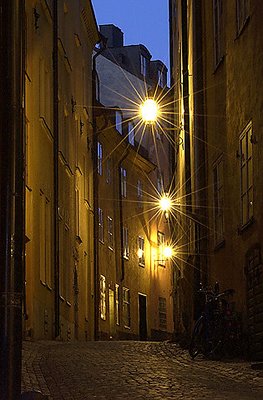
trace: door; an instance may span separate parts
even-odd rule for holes
[[[109,290],[109,332],[110,338],[111,340],[114,336],[115,332],[115,307],[114,294],[114,290],[110,289]]]
[[[140,294],[139,295],[139,336],[140,340],[147,340],[147,304],[146,299],[147,299],[146,295]]]

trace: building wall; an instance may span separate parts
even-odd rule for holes
[[[92,300],[93,286],[92,274],[93,262],[93,229],[92,162],[91,158],[92,122],[91,104],[92,98],[91,58],[95,42],[99,39],[90,1],[79,1],[72,7],[71,2],[58,3],[58,69],[59,145],[58,152],[59,208],[58,212],[59,224],[59,268],[60,272],[59,305],[60,309],[59,322],[60,336],[63,340],[92,338],[94,329]],[[26,310],[25,332],[27,336],[34,338],[53,338],[55,334],[54,328],[55,314],[54,308],[55,300],[54,213],[54,171],[53,148],[54,144],[53,97],[53,65],[52,61],[53,43],[53,22],[52,1],[26,1],[27,36],[26,51],[26,194]]]
[[[248,2],[214,2],[207,1],[189,2],[187,12],[189,74],[189,81],[197,79],[197,73],[201,73],[203,98],[203,116],[199,123],[203,124],[204,136],[200,137],[206,145],[201,148],[192,143],[192,160],[198,160],[203,155],[206,167],[205,172],[207,182],[200,174],[199,167],[196,162],[192,173],[195,191],[203,180],[206,193],[203,206],[207,209],[206,235],[207,246],[207,274],[200,275],[204,283],[211,285],[218,281],[222,290],[231,287],[236,291],[233,301],[242,318],[244,340],[248,341],[250,355],[257,358],[262,356],[262,297],[262,269],[261,265],[262,221],[261,198],[262,177],[260,173],[261,160],[259,155],[262,142],[260,111],[262,104],[260,77],[262,73],[262,66],[259,60],[263,50],[260,40],[262,29],[260,22],[262,15],[261,3],[257,0]],[[170,10],[176,9],[171,22],[172,72],[174,82],[178,73],[176,56],[180,54],[181,44],[180,39],[181,35],[180,22],[182,1],[170,1]],[[193,137],[198,136],[196,132],[198,122],[195,117],[195,106],[189,110],[193,123],[190,128]],[[237,12],[244,3],[247,7],[240,29],[237,24]],[[179,181],[185,160],[182,155],[177,153],[177,174]],[[213,6],[219,4],[219,36],[215,34],[215,10]],[[201,29],[192,23],[201,9]],[[201,39],[202,50],[197,58],[197,38]],[[241,136],[247,133],[246,148],[241,146]],[[247,215],[242,221],[242,204],[246,204]],[[198,60],[202,60],[201,70],[194,67]],[[189,96],[196,97],[195,86]],[[175,93],[180,96],[180,89],[177,85]],[[249,173],[248,178],[244,171],[244,163]],[[179,25],[175,23],[175,15],[179,20]]]

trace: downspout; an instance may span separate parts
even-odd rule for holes
[[[53,160],[54,166],[53,164],[54,194],[54,216],[53,214],[54,222],[54,287],[55,291],[54,296],[55,324],[55,338],[60,337],[60,266],[59,245],[60,241],[59,232],[59,213],[58,215],[59,207],[59,163],[58,159],[59,149],[59,124],[58,120],[59,116],[58,103],[58,5],[57,0],[53,0],[53,5]]]
[[[99,324],[99,256],[98,233],[98,176],[97,169],[98,157],[97,152],[98,140],[98,136],[96,120],[96,85],[97,81],[96,62],[97,57],[103,52],[106,47],[106,42],[105,38],[101,36],[98,43],[102,42],[102,46],[96,53],[93,57],[92,64],[92,113],[93,135],[93,213],[93,221],[94,225],[93,229],[94,235],[93,234],[94,254],[94,340],[98,340]]]
[[[0,259],[0,391],[0,400],[19,400],[21,395],[22,339],[22,310],[24,243],[24,176],[23,153],[24,132],[23,125],[23,81],[24,67],[23,52],[25,4],[24,0],[0,1],[0,16],[1,20],[0,29],[0,51],[1,59],[5,61],[0,64],[0,87],[2,96],[0,107],[0,233],[1,240]]]

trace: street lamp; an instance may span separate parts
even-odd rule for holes
[[[166,195],[163,195],[159,201],[159,205],[160,209],[165,215],[166,219],[168,219],[169,215],[169,211],[171,210],[172,206],[172,201],[170,197],[165,194]]]
[[[140,109],[140,115],[143,121],[147,124],[151,124],[155,122],[156,122],[157,119],[159,114],[159,108],[158,104],[155,100],[151,98],[148,98],[141,104]]]
[[[173,250],[171,246],[166,246],[163,250],[163,254],[166,260],[170,259],[171,257],[172,259],[173,254]]]

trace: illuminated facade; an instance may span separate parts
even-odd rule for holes
[[[57,18],[54,17],[53,0],[26,1],[26,104],[25,108],[26,128],[26,233],[25,292],[24,309],[26,318],[24,324],[25,336],[29,338],[50,338],[58,337],[64,340],[77,339],[92,339],[94,330],[93,281],[93,184],[91,151],[92,137],[92,51],[99,38],[95,19],[90,1],[77,1],[72,5],[70,1],[58,2]]]
[[[177,331],[190,333],[193,318],[198,314],[198,304],[194,292],[197,288],[199,281],[211,285],[218,281],[222,290],[231,287],[235,289],[236,293],[233,299],[237,310],[241,313],[244,337],[248,342],[249,355],[256,359],[262,359],[263,317],[262,311],[263,277],[261,256],[263,235],[262,226],[262,182],[260,148],[262,144],[261,119],[262,100],[261,87],[262,65],[259,61],[263,51],[262,40],[262,7],[260,1],[184,1],[170,0],[171,64],[172,78],[177,117],[174,122],[178,130],[179,145],[176,150],[176,174],[182,194],[188,197],[189,207],[183,218],[185,224],[190,220],[193,227],[181,240],[185,253],[178,262],[176,285],[178,295],[175,303],[178,311]],[[180,210],[186,210],[181,202]]]
[[[166,67],[159,61],[153,63],[153,72],[150,76],[150,54],[143,45],[123,46],[121,30],[112,25],[107,26],[105,31],[104,26],[100,27],[101,33],[110,35],[112,31],[117,31],[119,48],[111,38],[108,42],[109,48],[105,50],[97,57],[96,64],[98,83],[97,97],[100,102],[97,107],[99,116],[97,124],[98,134],[98,229],[99,233],[97,285],[99,289],[98,337],[104,338],[141,339],[162,339],[171,338],[173,331],[173,264],[163,254],[166,243],[170,244],[171,233],[169,222],[169,216],[160,211],[159,200],[170,187],[170,149],[167,131],[163,131],[157,124],[144,124],[139,116],[141,102],[151,93],[160,98],[165,94],[161,85],[166,84]],[[163,80],[158,80],[158,67],[164,75]]]

